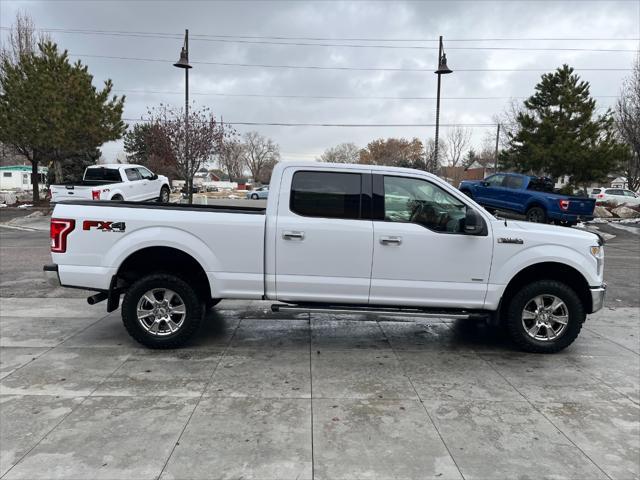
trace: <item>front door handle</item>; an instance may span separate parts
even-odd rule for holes
[[[402,242],[402,237],[398,236],[381,236],[379,242],[383,245],[400,245]]]
[[[303,240],[304,238],[304,232],[298,231],[284,231],[282,234],[282,238],[286,240]]]

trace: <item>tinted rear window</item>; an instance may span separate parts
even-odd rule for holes
[[[104,168],[90,168],[86,170],[84,178],[85,180],[100,181],[111,181],[120,182],[121,178],[118,169]]]
[[[524,182],[524,178],[523,177],[511,176],[507,176],[505,182],[504,181],[504,186],[511,189],[521,189]]]
[[[597,188],[594,188],[591,193],[592,194],[599,194],[601,189]]]
[[[330,218],[358,219],[360,215],[361,174],[322,172],[296,172],[292,180],[290,207],[291,211],[306,216]]]

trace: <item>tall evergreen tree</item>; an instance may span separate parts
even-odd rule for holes
[[[613,116],[610,110],[601,115],[596,115],[596,101],[590,96],[589,83],[580,79],[567,64],[553,72],[542,75],[541,81],[535,86],[535,93],[524,102],[524,108],[516,116],[516,129],[508,135],[508,148],[501,154],[501,164],[508,168],[524,172],[549,175],[555,177],[569,175],[571,183],[576,186],[586,187],[590,182],[603,178],[614,169],[623,152],[621,145],[615,140]]]
[[[105,142],[120,138],[127,127],[122,120],[124,97],[111,96],[112,84],[108,79],[100,91],[92,85],[93,77],[79,61],[71,65],[66,51],[60,52],[53,42],[40,43],[38,52],[23,55],[17,64],[4,57],[0,63],[0,141],[12,146],[28,157],[37,172],[37,165],[47,161],[53,162],[55,181],[63,181],[63,160],[73,158],[84,158]],[[37,186],[34,182],[34,201],[37,201]]]

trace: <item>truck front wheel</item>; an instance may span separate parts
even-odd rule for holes
[[[170,193],[169,189],[166,185],[161,188],[160,194],[157,200],[161,203],[168,203],[170,198]]]
[[[201,320],[202,312],[202,302],[192,287],[176,275],[162,273],[145,276],[134,283],[125,294],[122,306],[122,316],[124,325],[129,333],[136,341],[150,348],[174,348],[182,346],[197,330]]]
[[[585,318],[585,312],[581,300],[574,290],[564,283],[553,280],[539,280],[526,285],[510,299],[507,305],[506,326],[510,337],[516,345],[524,351],[536,353],[555,353],[569,346],[578,336]]]

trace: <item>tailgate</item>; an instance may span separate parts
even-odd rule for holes
[[[592,215],[595,207],[596,200],[591,198],[583,197],[568,197],[569,203],[569,208],[563,211],[571,214],[588,216]]]
[[[92,199],[92,187],[71,185],[50,185],[51,197],[51,202],[57,202],[67,200],[83,200]]]

